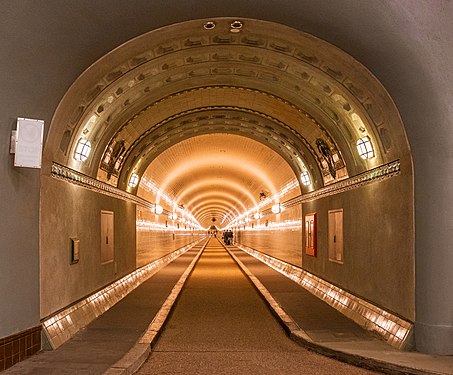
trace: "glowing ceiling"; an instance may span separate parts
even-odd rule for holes
[[[143,176],[142,180],[152,180],[168,195],[172,197],[178,206],[183,205],[199,222],[204,227],[208,227],[214,217],[216,223],[224,225],[235,216],[248,210],[260,203],[260,192],[270,196],[276,193],[282,188],[282,184],[297,179],[293,171],[280,155],[258,142],[242,136],[227,134],[212,134],[194,137],[179,143],[167,149],[150,163]],[[143,186],[138,190],[138,195],[162,205],[158,197],[148,191]],[[300,194],[300,189],[295,189],[292,196]]]

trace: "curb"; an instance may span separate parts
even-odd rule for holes
[[[152,349],[155,345],[160,334],[186,281],[196,264],[207,244],[207,241],[201,248],[188,267],[184,272],[173,288],[171,292],[158,312],[155,316],[150,324],[138,341],[134,345],[126,354],[109,369],[102,374],[105,375],[127,375],[134,374],[144,363],[151,353]]]
[[[446,373],[436,372],[425,370],[420,370],[404,366],[378,360],[334,349],[315,342],[309,336],[285,311],[281,306],[274,298],[267,289],[236,256],[230,250],[227,246],[224,246],[226,250],[242,270],[247,277],[251,280],[255,287],[271,310],[274,315],[292,340],[310,350],[322,355],[353,365],[359,367],[391,375],[447,375]]]

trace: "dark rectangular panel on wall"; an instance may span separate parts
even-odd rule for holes
[[[335,210],[328,210],[328,250],[329,260],[335,262],[339,263],[343,263],[343,209],[339,209]]]
[[[41,326],[38,326],[19,333],[17,334],[0,339],[0,371],[2,371],[25,359],[25,358],[35,354],[41,349]]]
[[[114,258],[114,213],[110,211],[106,211],[102,210],[101,213],[101,263],[104,264],[108,263],[113,262]]]

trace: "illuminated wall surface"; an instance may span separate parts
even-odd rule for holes
[[[159,217],[148,210],[144,210],[141,208],[137,208],[136,235],[136,263],[137,267],[143,266],[169,253],[193,242],[206,235],[206,231],[194,230],[190,229],[187,225],[177,223],[169,218]]]
[[[302,222],[301,218],[302,214],[300,206],[289,208],[280,214],[258,220],[253,220],[253,229],[251,224],[247,226],[245,230],[237,230],[236,237],[237,242],[270,255],[276,258],[300,267],[302,266]]]

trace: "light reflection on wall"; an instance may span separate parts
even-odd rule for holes
[[[189,229],[187,229],[187,226],[180,226],[173,224],[166,224],[150,221],[136,220],[136,227],[137,231],[158,231],[181,232],[185,232],[181,235],[192,235]]]
[[[410,335],[412,328],[412,323],[403,319],[348,292],[298,267],[243,245],[238,245],[239,248],[258,259],[297,283],[357,323],[365,329],[375,332],[383,338],[389,344],[399,349],[403,349],[410,339]]]
[[[277,222],[268,221],[265,223],[261,222],[253,225],[249,223],[242,228],[247,231],[270,231],[279,230],[283,231],[290,230],[300,230],[302,224],[302,220],[283,220],[285,221]]]
[[[287,195],[291,192],[300,187],[298,179],[294,179],[289,182],[277,193],[271,196],[266,198],[252,208],[247,211],[241,215],[236,216],[226,227],[227,228],[236,227],[245,223],[245,219],[253,216],[256,212],[260,212],[263,208],[270,205],[274,203],[279,203],[281,199]],[[284,207],[281,207],[283,212]],[[222,223],[226,220],[224,219]]]
[[[169,263],[192,248],[201,239],[197,239],[197,242],[187,245],[152,262],[132,272],[95,293],[49,317],[42,323],[43,329],[52,348],[56,349],[71,338],[79,331],[85,327],[92,321],[105,312],[149,278]]]

